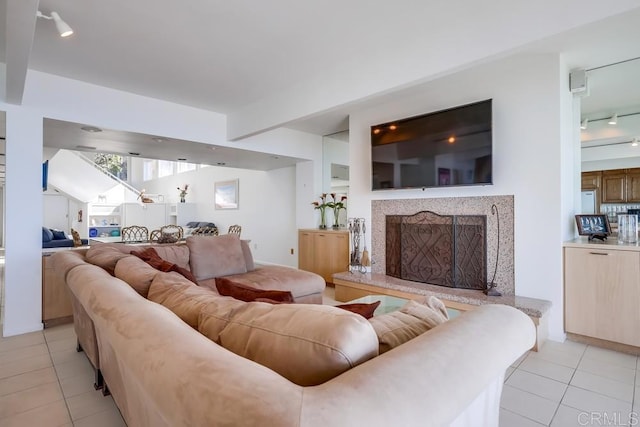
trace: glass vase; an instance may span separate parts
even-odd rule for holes
[[[340,211],[339,209],[335,209],[333,210],[334,216],[334,223],[332,227],[334,229],[338,229],[340,228],[339,221],[339,215]]]
[[[180,203],[185,203],[186,199],[185,201],[185,197],[181,196],[180,199]]]
[[[323,208],[321,208],[320,211],[320,223],[319,228],[321,229],[325,229],[327,228],[326,221],[326,210]]]

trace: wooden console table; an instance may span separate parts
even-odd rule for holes
[[[370,273],[359,273],[341,272],[333,275],[333,282],[335,286],[335,300],[342,302],[349,301],[369,295],[388,295],[408,299],[417,299],[427,296],[435,296],[443,301],[446,307],[462,311],[474,309],[477,305],[490,304],[502,304],[511,306],[518,309],[528,315],[532,320],[536,328],[536,343],[532,349],[536,351],[541,347],[548,336],[548,312],[551,306],[551,302],[527,297],[511,296],[490,297],[479,291],[475,290],[449,288],[433,285],[408,281],[380,274]]]

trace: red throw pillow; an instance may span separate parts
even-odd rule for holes
[[[230,296],[236,299],[247,302],[252,302],[259,298],[262,299],[267,299],[279,302],[286,302],[293,303],[294,301],[293,297],[290,291],[270,290],[263,290],[250,287],[222,277],[220,277],[215,279],[217,289],[221,296]]]
[[[375,311],[379,305],[380,305],[381,301],[377,301],[369,304],[363,303],[358,303],[338,305],[334,306],[361,315],[367,319],[373,317]]]
[[[178,273],[192,282],[197,284],[196,280],[192,273],[188,270],[175,264],[169,262],[161,258],[154,248],[149,247],[141,251],[131,251],[130,253],[140,258],[154,268],[163,272],[168,272],[173,271]]]

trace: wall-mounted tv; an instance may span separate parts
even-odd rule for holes
[[[372,190],[492,184],[492,99],[386,123],[371,126]]]

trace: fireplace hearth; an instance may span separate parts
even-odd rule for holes
[[[487,286],[486,215],[439,215],[428,210],[411,215],[386,215],[386,274],[401,279],[455,288],[484,290]]]

